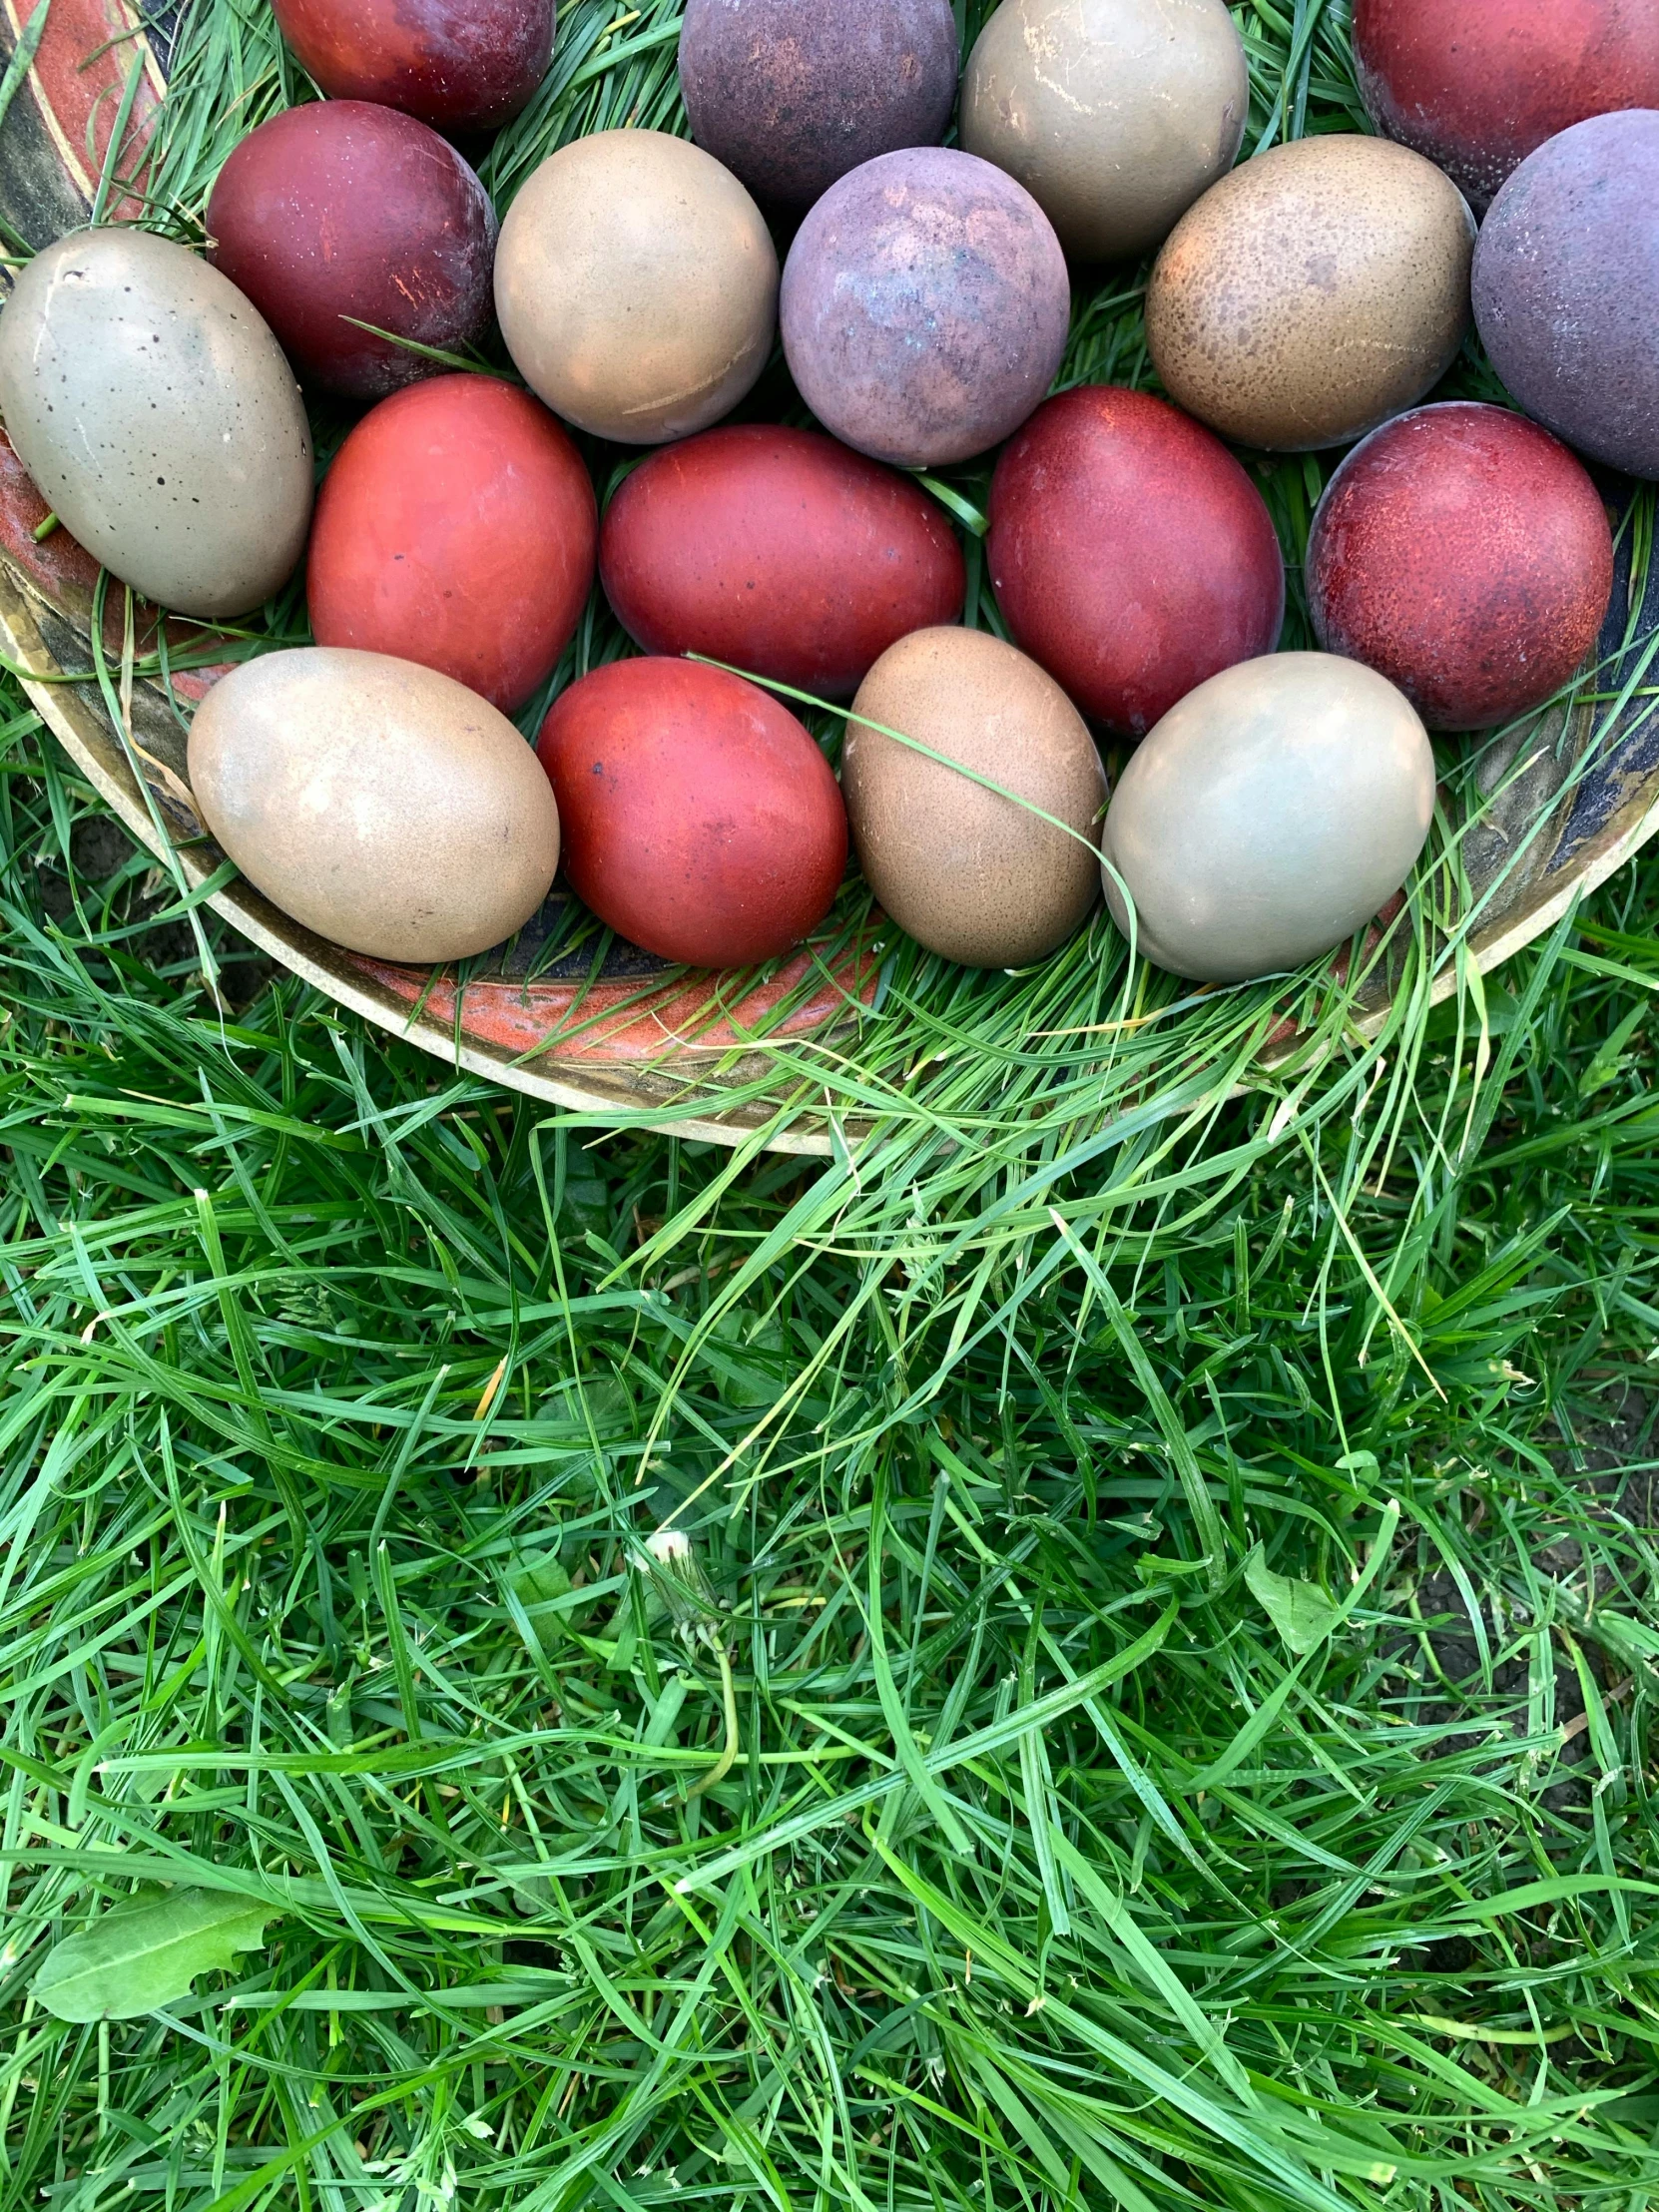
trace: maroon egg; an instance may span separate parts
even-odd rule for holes
[[[913,482],[823,435],[788,428],[747,424],[716,429],[657,452],[630,475],[608,509],[601,540],[601,574],[610,604],[635,640],[650,654],[696,653],[821,696],[849,698],[879,656],[903,635],[960,619],[965,591],[965,562],[941,510]]]
[[[544,721],[536,747],[559,804],[565,875],[578,895],[618,934],[666,958],[699,967],[745,966],[781,955],[822,922],[833,900],[847,861],[847,823],[836,780],[803,725],[773,698],[738,677],[696,663],[654,658],[617,662],[596,671],[563,694]]]
[[[597,525],[594,490],[574,444],[555,418],[529,394],[484,375],[455,374],[423,382],[383,400],[351,431],[330,467],[317,500],[308,556],[307,597],[315,642],[412,660],[453,677],[510,715],[550,677],[580,618],[593,582]]]
[[[277,24],[302,66],[329,98],[373,101],[407,113],[442,130],[492,130],[516,116],[532,98],[551,60],[555,31],[555,0],[273,0]]]
[[[1650,0],[1356,0],[1353,26],[1357,68],[1366,107],[1382,132],[1429,158],[1449,173],[1477,209],[1484,209],[1517,165],[1545,141],[1581,120],[1616,110],[1659,107],[1659,11]]]
[[[1215,436],[1165,401],[1139,391],[1086,385],[1049,400],[1010,442],[992,480],[987,548],[993,588],[1014,642],[1047,669],[1085,712],[1124,736],[1142,737],[1187,693],[1228,667],[1273,652],[1284,622],[1285,574],[1281,549],[1265,503],[1243,467]]]
[[[1307,558],[1308,596],[1316,633],[1326,650],[1366,663],[1403,690],[1430,729],[1471,731],[1495,727],[1540,706],[1572,679],[1597,642],[1613,588],[1613,543],[1607,513],[1585,469],[1556,438],[1523,417],[1490,405],[1451,401],[1398,416],[1356,447],[1331,481],[1315,517]]]
[[[252,299],[277,336],[303,382],[357,398],[376,398],[425,376],[442,373],[442,365],[372,333],[361,324],[446,352],[481,339],[489,325],[496,220],[482,183],[451,146],[427,126],[389,108],[344,100],[310,104],[274,116],[240,144],[220,171],[207,211],[210,259]]]

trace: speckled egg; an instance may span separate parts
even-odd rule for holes
[[[695,653],[822,697],[849,698],[880,653],[910,631],[959,619],[965,595],[964,559],[942,512],[913,482],[823,435],[785,427],[737,424],[654,453],[628,477],[608,508],[601,543],[601,572],[610,604],[637,643],[653,654]]]
[[[771,696],[738,677],[695,663],[650,657],[617,662],[595,671],[560,696],[543,724],[536,749],[558,801],[565,833],[565,876],[601,920],[633,943],[679,963],[708,968],[746,966],[780,956],[811,933],[832,905],[847,859],[846,818],[833,774],[802,724]]]
[[[479,179],[448,143],[426,125],[391,109],[346,100],[309,103],[275,116],[243,140],[221,169],[206,215],[211,259],[265,314],[305,383],[356,398],[374,398],[443,369],[437,363],[358,324],[446,352],[478,342],[488,331],[496,225],[493,209]]]
[[[1639,476],[1659,475],[1659,112],[1635,111],[1594,118],[1558,135],[1523,162],[1497,197],[1481,231],[1474,267],[1474,308],[1480,334],[1499,376],[1526,411],[1588,456]]]
[[[1278,643],[1285,609],[1285,571],[1280,545],[1263,498],[1240,463],[1209,431],[1153,395],[1115,387],[1084,385],[1047,401],[1009,443],[996,468],[989,505],[988,565],[996,597],[1015,644],[1042,664],[1085,712],[1121,735],[1141,737],[1186,693],[1231,664],[1270,653]]]
[[[1157,248],[1186,209],[1234,166],[1248,117],[1249,89],[1243,41],[1223,0],[1002,0],[977,41],[962,82],[961,145],[1017,177],[1048,215],[1067,254],[1084,263],[1135,259]]]
[[[944,137],[955,101],[958,70],[958,33],[949,0],[687,0],[679,50],[679,79],[694,139],[733,171],[762,202],[789,212],[805,211],[843,174],[880,155],[905,147],[935,145]]]
[[[1071,299],[1064,257],[1051,225],[1025,189],[992,165],[955,150],[915,149],[886,155],[845,176],[814,207],[799,231],[785,267],[781,311],[785,351],[801,393],[821,422],[848,444],[879,459],[910,467],[943,465],[986,451],[1018,427],[1046,394],[1064,353]]]
[[[1279,654],[1227,670],[1187,696],[1135,752],[1117,785],[1102,840],[1106,897],[1120,931],[1131,927],[1121,883],[1134,900],[1137,949],[1155,964],[1190,979],[1230,983],[1292,969],[1336,947],[1366,924],[1404,882],[1425,841],[1435,802],[1435,770],[1427,733],[1406,698],[1383,678],[1355,662],[1318,654]]]
[[[257,889],[313,933],[365,955],[416,965],[484,953],[504,941],[541,907],[558,866],[559,827],[556,806],[530,748],[503,715],[450,678],[405,661],[360,652],[313,648],[267,655],[238,667],[208,693],[192,725],[187,758],[192,789],[212,833]]]
[[[1310,539],[1306,571],[1310,612],[1325,649],[1366,663],[1403,691],[1431,730],[1491,729],[1540,706],[1572,679],[1596,645],[1612,591],[1614,552],[1607,512],[1585,469],[1563,445],[1527,419],[1493,406],[1456,402],[1415,410],[1380,428],[1344,461],[1321,500]]]
[[[318,497],[307,562],[307,600],[316,643],[382,653],[438,669],[510,714],[520,708],[553,673],[587,602],[595,572],[597,513],[592,482],[568,434],[530,394],[484,375],[457,374],[422,383],[379,403],[348,435],[327,473]]]
[[[1057,684],[1024,654],[983,632],[957,628],[921,631],[894,645],[871,670],[855,699],[843,749],[842,782],[857,857],[876,899],[899,926],[929,950],[972,967],[1017,967],[1043,958],[1069,937],[1088,915],[1099,894],[1098,826],[1108,787],[1087,726]]]
[[[191,252],[143,231],[111,228],[70,234],[39,253],[20,274],[0,319],[0,406],[9,439],[44,499],[79,543],[138,592],[183,614],[212,619],[247,613],[285,583],[302,553],[312,498],[312,454],[304,410],[288,364],[261,314],[236,286]]]
[[[273,0],[276,22],[301,65],[329,98],[371,101],[406,112],[439,129],[470,132],[495,129],[518,114],[532,98],[552,58],[555,30],[555,0]]]
[[[1421,398],[1453,362],[1468,323],[1473,218],[1457,189],[1424,158],[1382,140],[1333,134],[1282,145],[1239,166],[1191,209],[1168,240],[1155,267],[1147,298],[1147,337],[1160,377],[1176,402],[1235,442],[1278,450],[1313,450],[1355,439]]]
[[[749,392],[765,365],[775,332],[779,271],[772,238],[753,198],[730,172],[703,150],[667,133],[629,129],[594,134],[568,144],[540,165],[517,194],[503,226],[495,270],[496,304],[503,335],[515,362],[534,390],[556,412],[587,431],[625,444],[652,444],[691,434],[714,423]]]
[[[1478,210],[1486,206],[1521,161],[1555,134],[1595,115],[1630,108],[1659,108],[1659,13],[1648,0],[1356,0],[1353,29],[1357,70],[1367,108],[1381,131],[1431,159],[1448,173]]]

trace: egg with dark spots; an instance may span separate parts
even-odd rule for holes
[[[744,425],[716,429],[653,454],[631,473],[607,509],[601,543],[601,573],[610,604],[632,636],[649,654],[693,653],[823,697],[847,699],[882,652],[908,632],[959,619],[965,594],[964,558],[942,511],[914,482],[820,434],[785,427]]]
[[[670,960],[705,969],[746,966],[781,956],[821,924],[834,899],[848,854],[845,813],[833,774],[803,725],[771,696],[738,677],[695,663],[650,657],[613,663],[590,674],[559,697],[542,726],[536,749],[558,803],[565,839],[565,874],[573,889],[605,923],[635,944]]]
[[[762,202],[788,212],[804,212],[841,176],[872,159],[902,147],[937,145],[944,136],[955,104],[958,70],[958,32],[949,0],[687,0],[679,48],[679,79],[694,139],[734,172]]]
[[[898,925],[927,949],[969,966],[1012,968],[1044,958],[1075,932],[1099,897],[1098,824],[1107,797],[1104,771],[1087,727],[1057,684],[1025,654],[983,632],[958,628],[920,631],[890,648],[858,689],[843,748],[842,780],[855,850],[874,897]]]
[[[196,715],[187,748],[190,785],[210,830],[256,888],[305,928],[352,951],[391,961],[422,964],[468,958],[503,943],[541,908],[560,856],[558,811],[531,748],[503,715],[450,678],[403,660],[353,651],[313,648],[269,654],[239,667],[210,689]]]
[[[1467,326],[1474,220],[1457,188],[1424,158],[1385,141],[1338,133],[1281,145],[1240,165],[1191,208],[1167,241],[1154,268],[1145,306],[1149,349],[1169,396],[1233,442],[1275,450],[1311,450],[1352,441],[1422,398],[1455,359]]]
[[[1545,144],[1520,165],[1496,199],[1482,229],[1474,267],[1474,309],[1481,337],[1500,378],[1526,411],[1582,453],[1635,476],[1659,478],[1659,112],[1644,110],[1608,115],[1578,124]]]
[[[302,66],[330,99],[374,102],[403,111],[443,131],[492,131],[519,114],[536,92],[553,54],[556,24],[554,0],[273,0],[277,25]]]
[[[206,214],[211,259],[261,307],[305,383],[351,397],[374,398],[442,370],[445,364],[410,348],[411,344],[451,353],[478,343],[488,331],[497,222],[479,178],[443,138],[410,116],[355,100],[333,100],[292,108],[265,122],[238,146],[221,169]]]
[[[111,228],[74,233],[46,248],[21,271],[0,319],[0,408],[11,443],[50,509],[86,551],[144,596],[183,614],[212,619],[245,614],[285,584],[302,552],[311,509],[313,471],[309,429],[292,373],[267,323],[237,286],[187,249],[140,230]]]

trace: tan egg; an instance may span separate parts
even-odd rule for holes
[[[1154,963],[1186,978],[1229,983],[1292,969],[1338,946],[1369,922],[1403,883],[1425,842],[1435,803],[1434,757],[1423,726],[1402,693],[1360,663],[1321,654],[1289,652],[1238,665],[1198,687],[1169,712],[1135,752],[1117,785],[1102,839],[1107,902],[1120,929],[1128,933],[1129,913],[1118,878],[1134,900],[1138,949]]]
[[[842,787],[858,859],[877,900],[900,926],[927,949],[974,967],[1015,967],[1042,958],[1069,937],[1089,913],[1099,893],[1098,823],[1108,789],[1094,741],[1066,695],[1032,660],[986,633],[959,628],[931,628],[903,638],[878,660],[857,694],[852,713],[946,757],[938,761],[854,720],[848,724],[842,759]],[[946,764],[952,761],[1018,796],[1005,797]]]
[[[1248,115],[1249,93],[1244,46],[1224,0],[1003,0],[981,34],[968,63],[961,90],[960,145],[1013,175],[1040,204],[1070,257],[1087,262],[1135,259],[1157,248],[1183,213],[1236,161]]]
[[[42,251],[21,274],[0,319],[0,404],[9,438],[38,489],[72,536],[113,573],[148,598],[185,614],[211,620],[246,613],[285,584],[303,548],[312,500],[313,468],[308,428],[294,377],[272,332],[248,298],[228,278],[185,248],[133,228],[74,232]]]
[[[1385,140],[1334,134],[1280,146],[1239,166],[1191,209],[1171,235],[1154,269],[1147,299],[1147,335],[1158,372],[1176,402],[1234,441],[1275,450],[1308,451],[1357,439],[1420,399],[1449,367],[1467,329],[1474,219],[1456,187],[1425,159]]]
[[[468,957],[500,945],[537,912],[549,891],[559,858],[559,821],[551,789],[531,747],[499,711],[449,677],[410,662],[347,649],[315,648],[276,653],[242,665],[213,687],[197,712],[187,749],[191,787],[210,830],[256,888],[316,935],[372,957],[420,965]]]
[[[533,389],[555,412],[593,434],[629,444],[652,444],[693,434],[718,421],[748,393],[767,363],[776,327],[780,264],[767,224],[746,189],[717,160],[686,140],[651,130],[617,130],[577,139],[544,161],[518,193],[503,224],[495,262],[495,303],[507,349]]]

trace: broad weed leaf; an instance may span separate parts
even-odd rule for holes
[[[210,1970],[232,1968],[237,1953],[261,1947],[266,1925],[276,1916],[273,1908],[225,1893],[184,1888],[147,1890],[110,1909],[89,1926],[55,1945],[31,1985],[35,1998],[56,2017],[76,2023],[141,2017],[191,1994],[195,1977]]]
[[[1288,1648],[1300,1657],[1314,1650],[1331,1634],[1339,1613],[1338,1605],[1325,1591],[1314,1584],[1282,1576],[1267,1567],[1262,1547],[1258,1544],[1246,1563],[1245,1575],[1248,1586],[1268,1614]]]

